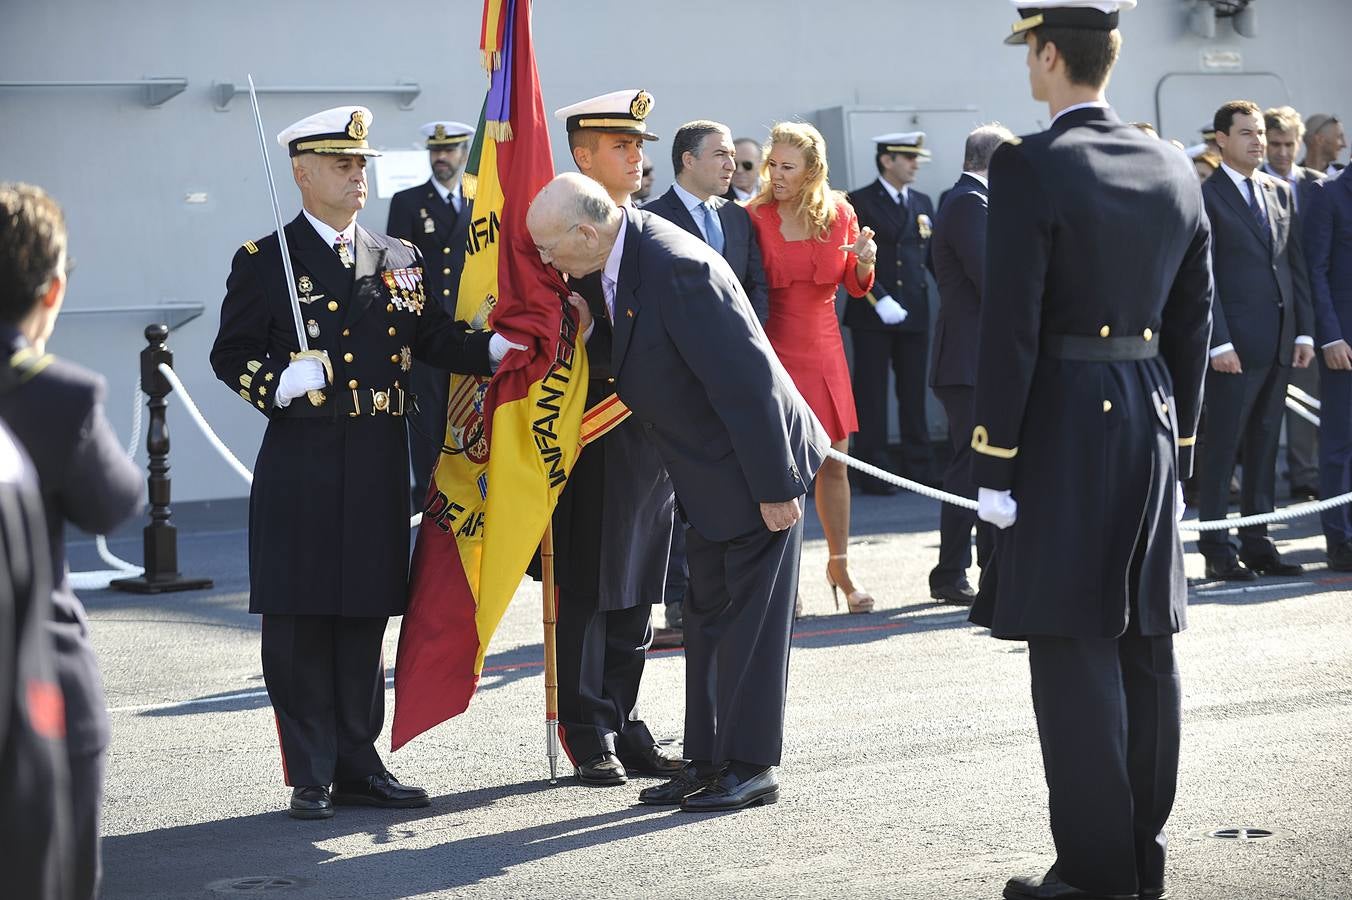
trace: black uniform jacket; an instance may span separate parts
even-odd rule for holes
[[[717,197],[713,202],[716,207],[725,241],[722,255],[738,278],[759,321],[763,324],[769,316],[768,287],[760,249],[746,209],[738,203]],[[703,239],[703,234],[673,186],[666,193],[644,205],[643,210],[667,219],[698,238]]]
[[[0,325],[0,340],[21,383],[0,396],[0,414],[33,460],[41,489],[51,558],[52,618],[50,629],[55,637],[58,670],[66,700],[67,742],[74,754],[91,753],[106,746],[109,736],[102,684],[90,638],[85,609],[69,585],[64,536],[67,521],[90,534],[105,534],[136,512],[144,495],[144,473],[130,460],[102,409],[107,386],[101,376],[60,358],[36,355],[19,333],[10,326]]]
[[[347,269],[302,214],[286,227],[310,348],[328,351],[335,378],[323,406],[313,407],[303,395],[282,409],[274,405],[275,387],[298,346],[276,234],[246,244],[235,254],[210,362],[218,378],[269,419],[257,459],[250,505],[250,610],[254,613],[380,617],[405,612],[409,534],[408,450],[405,423],[396,415],[412,358],[450,371],[489,374],[488,332],[474,332],[452,318],[422,290],[423,257],[413,245],[356,227],[354,269]],[[377,410],[377,397],[387,395],[386,411]]]
[[[615,300],[615,322],[611,360],[617,394],[653,441],[670,474],[678,501],[689,525],[708,541],[724,541],[764,528],[759,503],[786,501],[806,494],[830,441],[778,360],[730,267],[706,243],[663,219],[643,211],[626,209],[627,222]]]
[[[1169,634],[1185,626],[1186,585],[1173,503],[1177,480],[1189,475],[1211,324],[1210,231],[1195,174],[1183,153],[1121,122],[1110,109],[1086,108],[1064,114],[1049,130],[998,148],[991,162],[986,270],[975,394],[973,480],[982,488],[1011,489],[1019,510],[1015,525],[997,534],[995,580],[985,579],[971,618],[1000,637],[1051,636],[1109,638],[1122,635],[1132,612],[1143,635]],[[1149,358],[1100,361],[1112,352]]]
[[[430,179],[426,183],[398,192],[391,198],[386,232],[389,236],[409,241],[417,246],[424,259],[425,294],[429,299],[437,298],[448,314],[454,316],[458,295],[458,288],[466,255],[466,238],[470,221],[470,200],[462,198],[459,214],[441,199]]]
[[[846,326],[858,329],[929,333],[929,293],[925,264],[934,216],[934,207],[929,196],[912,188],[908,188],[909,206],[905,209],[893,200],[881,181],[876,181],[849,193],[848,198],[858,217],[860,225],[873,228],[878,249],[873,290],[865,298],[847,298],[843,321]],[[909,313],[904,321],[896,325],[885,325],[873,309],[873,302],[888,296],[898,302]]]
[[[940,304],[937,314],[929,378],[929,386],[972,386],[975,382],[979,315],[984,282],[988,198],[986,186],[970,175],[963,174],[953,188],[946,192],[930,244],[932,266],[938,287]]]
[[[1212,254],[1216,285],[1212,347],[1232,342],[1243,366],[1256,368],[1274,364],[1291,365],[1295,336],[1313,336],[1313,309],[1301,234],[1288,184],[1256,170],[1252,177],[1265,199],[1267,229],[1261,228],[1241,190],[1223,169],[1218,169],[1201,187],[1212,230]]]

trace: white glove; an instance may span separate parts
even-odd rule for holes
[[[525,346],[509,340],[500,334],[495,332],[490,336],[489,345],[489,352],[491,367],[495,371],[509,350],[527,350]]]
[[[1008,490],[996,490],[982,487],[978,489],[978,517],[982,520],[992,524],[1001,529],[1006,529],[1015,523],[1017,516],[1017,504]]]
[[[876,302],[874,309],[885,325],[893,325],[902,323],[908,317],[908,312],[889,296],[881,299]]]
[[[1176,488],[1175,497],[1176,504],[1175,513],[1177,523],[1181,523],[1186,515],[1185,503],[1183,486],[1181,481],[1175,481]]]
[[[294,398],[304,395],[308,390],[321,390],[328,384],[323,366],[319,360],[311,357],[294,360],[282,371],[275,394],[276,407],[286,408]]]

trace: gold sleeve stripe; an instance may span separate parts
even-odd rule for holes
[[[242,374],[239,378],[240,385],[245,388],[252,388],[252,376],[248,374]]]
[[[985,426],[977,425],[974,429],[971,444],[972,449],[979,453],[1003,459],[1011,459],[1018,455],[1018,447],[1008,449],[990,445],[988,432]]]
[[[1176,441],[1177,446],[1182,447],[1190,447],[1195,445],[1197,439],[1195,435],[1185,438],[1178,438]]]
[[[246,363],[246,367],[250,373],[255,373],[260,369],[262,365],[261,361],[255,360],[251,360]]]
[[[242,245],[250,255],[258,253],[259,249],[253,241],[247,241]]]
[[[250,393],[246,390],[241,389],[238,393],[241,397],[247,401],[249,401],[252,399]]]
[[[876,306],[878,300],[872,291],[866,292],[865,298],[871,305]]]

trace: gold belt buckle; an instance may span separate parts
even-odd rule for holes
[[[373,414],[376,412],[386,412],[389,407],[389,394],[385,391],[373,391]]]

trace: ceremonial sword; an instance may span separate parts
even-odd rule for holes
[[[252,76],[248,74],[249,91],[274,217],[288,294],[300,352],[291,354],[291,359],[314,358],[321,362],[329,384],[333,381],[332,365],[325,350],[310,350],[304,325],[289,249],[270,163],[260,109]],[[326,398],[323,390],[307,390],[308,401],[315,407],[321,406]]]

